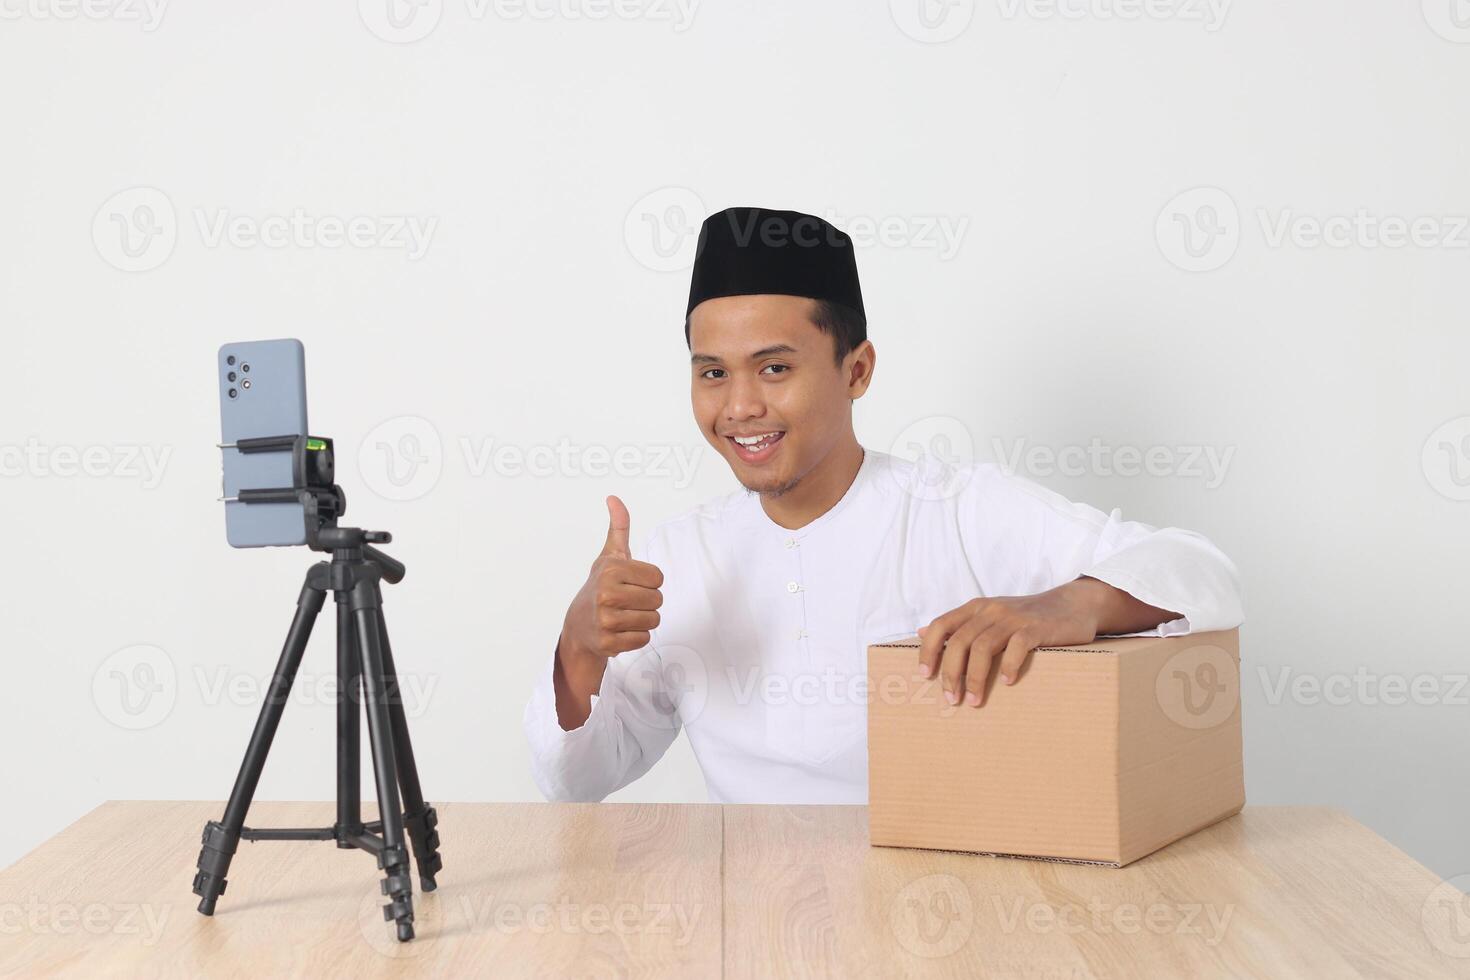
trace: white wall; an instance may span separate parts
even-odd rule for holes
[[[376,3],[188,5],[71,8],[65,0],[3,0],[0,184],[0,413],[4,683],[0,688],[7,796],[0,863],[8,863],[102,799],[225,796],[308,563],[304,549],[241,553],[225,547],[219,506],[213,352],[221,341],[295,335],[307,343],[313,431],[337,438],[352,519],[392,530],[411,577],[390,590],[388,612],[411,698],[423,780],[432,800],[535,800],[519,721],[525,696],[604,532],[603,494],[623,494],[638,532],[732,485],[719,459],[706,456],[688,481],[661,464],[663,448],[704,452],[688,414],[681,320],[690,240],[671,233],[730,203],[799,208],[887,231],[859,253],[879,370],[859,413],[860,438],[880,450],[951,436],[955,451],[1156,447],[1165,475],[1022,471],[1071,496],[1212,536],[1243,568],[1248,590],[1244,692],[1250,802],[1339,805],[1445,877],[1469,871],[1465,669],[1470,443],[1467,321],[1470,32],[1449,19],[1450,3],[1154,3],[1143,18],[1108,17],[1121,0],[952,2],[926,30],[913,3],[699,4],[626,0],[632,19],[569,6],[428,0],[397,34]],[[326,798],[332,793],[332,710],[298,701],[287,713],[259,798]],[[430,232],[426,248],[251,244],[240,231],[298,211],[310,223],[364,217],[388,234],[397,215]],[[485,447],[558,447],[632,447],[635,476],[597,476],[573,460],[545,478],[481,467]],[[623,799],[703,800],[704,787],[684,741]],[[392,485],[378,446],[416,437],[426,462],[403,488]],[[332,660],[328,619],[310,649],[301,690],[315,697]],[[1419,219],[1420,243],[1391,247],[1373,222]],[[1312,244],[1311,227],[1362,214],[1342,245]],[[124,254],[114,214],[164,231]],[[1384,703],[1420,675],[1419,704]],[[1185,251],[1176,215],[1194,223],[1197,258]],[[168,453],[157,479],[131,452]],[[66,451],[89,451],[94,475],[74,472]]]

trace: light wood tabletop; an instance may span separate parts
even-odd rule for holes
[[[214,918],[197,915],[190,889],[200,830],[222,805],[192,802],[112,802],[102,805],[0,874],[0,975],[331,975],[741,977],[765,976],[1394,977],[1470,976],[1470,900],[1461,892],[1340,812],[1319,808],[1251,808],[1123,869],[868,846],[865,808],[659,804],[439,804],[443,865],[436,893],[415,895],[417,939],[399,945],[380,916],[379,874],[370,856],[321,842],[242,842]],[[258,803],[249,813],[251,826],[330,824],[334,807],[323,803]]]

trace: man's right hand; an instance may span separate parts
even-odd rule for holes
[[[607,658],[648,645],[651,630],[658,626],[663,574],[656,565],[632,559],[629,546],[630,517],[626,507],[617,496],[608,496],[609,528],[604,547],[593,563],[587,579],[567,611],[557,652],[558,680],[558,716],[565,729],[579,728],[590,712],[590,697],[599,690]]]

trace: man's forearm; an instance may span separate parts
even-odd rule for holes
[[[1179,618],[1180,614],[1149,605],[1126,592],[1098,579],[1083,576],[1064,587],[1076,590],[1094,610],[1096,618],[1096,632],[1098,636],[1142,632]]]
[[[565,731],[575,730],[585,723],[591,712],[591,696],[599,692],[607,664],[606,658],[593,655],[574,653],[562,637],[558,641],[553,676],[558,722]]]

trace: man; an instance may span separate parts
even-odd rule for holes
[[[864,803],[867,796],[865,654],[869,643],[920,634],[919,671],[938,678],[956,710],[981,710],[993,685],[1021,682],[1026,655],[1037,646],[1089,642],[1099,634],[1178,633],[1231,628],[1243,618],[1235,568],[1199,534],[1124,521],[982,464],[953,469],[926,458],[915,464],[861,447],[853,431],[852,404],[870,385],[875,365],[850,238],[817,217],[788,212],[736,207],[710,217],[702,228],[685,321],[695,420],[745,489],[658,526],[635,558],[626,507],[611,496],[605,545],[567,612],[554,655],[524,715],[537,784],[551,800],[599,800],[647,772],[683,728],[700,763],[712,802]]]

